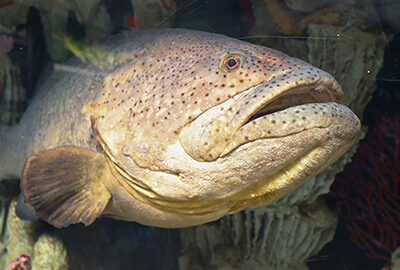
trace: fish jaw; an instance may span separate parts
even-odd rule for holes
[[[302,184],[325,169],[342,156],[359,136],[360,128],[360,122],[356,115],[345,106],[335,103],[318,103],[295,106],[282,111],[261,117],[248,123],[235,134],[230,146],[233,152],[247,152],[243,149],[252,147],[260,149],[254,151],[253,162],[258,166],[253,166],[252,175],[244,176],[249,184],[248,188],[241,187],[242,190],[233,195],[231,199],[237,203],[229,210],[232,213],[248,207],[257,207],[267,205],[277,200],[296,189]],[[293,120],[304,121],[304,124],[286,126],[282,122],[286,120],[274,120],[280,113],[285,114],[287,123]],[[274,145],[274,151],[262,154],[261,148],[268,149],[266,145]],[[298,120],[299,111],[303,112],[304,119]],[[272,130],[280,121],[281,127]],[[270,133],[264,132],[269,129],[274,131]],[[239,146],[235,148],[236,141]]]
[[[128,220],[134,220],[147,225],[165,227],[184,227],[196,225],[216,220],[225,215],[239,211],[245,208],[261,207],[272,203],[295,189],[312,177],[326,168],[347,151],[359,134],[360,123],[357,117],[345,106],[335,103],[320,103],[295,106],[282,111],[296,116],[296,111],[301,110],[302,114],[317,117],[308,121],[312,122],[319,121],[325,123],[282,136],[261,137],[241,144],[227,154],[215,161],[207,162],[200,162],[190,158],[179,142],[169,147],[165,154],[171,158],[161,165],[166,170],[160,171],[148,171],[140,176],[149,180],[144,183],[135,179],[122,179],[121,174],[115,174],[121,185],[112,185],[109,190],[119,188],[112,194],[119,194],[112,201],[108,210],[108,214],[122,213],[116,218]],[[260,118],[254,121],[269,121],[278,114],[277,112]],[[250,122],[243,127],[243,132],[247,132],[245,129],[254,124]],[[323,112],[331,119],[324,122],[324,116]],[[242,138],[239,132],[232,140]]]

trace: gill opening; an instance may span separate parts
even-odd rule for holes
[[[229,202],[229,200],[197,200],[193,199],[189,200],[178,200],[159,195],[146,185],[130,175],[117,161],[101,136],[98,131],[95,119],[91,117],[91,123],[93,132],[103,151],[109,164],[112,173],[118,181],[125,189],[129,193],[135,198],[142,202],[164,211],[189,215],[202,215],[207,214],[221,210],[221,208],[227,208],[225,204],[233,204],[233,202]]]

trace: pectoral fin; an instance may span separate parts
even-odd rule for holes
[[[95,219],[101,215],[104,209],[111,198],[111,194],[104,185],[104,180],[111,175],[104,155],[84,148],[72,146],[64,146],[40,152],[35,155],[30,157],[25,164],[21,178],[21,189],[26,202],[34,207],[36,215],[58,228],[81,222],[87,225],[93,223]]]

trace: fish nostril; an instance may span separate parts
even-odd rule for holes
[[[263,64],[268,63],[271,59],[268,57],[264,56],[261,60],[261,64]]]

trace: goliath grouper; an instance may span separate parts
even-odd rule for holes
[[[341,103],[343,94],[339,85],[331,75],[304,62],[274,50],[220,35],[187,30],[169,29],[120,33],[103,42],[101,46],[106,49],[106,55],[99,65],[79,63],[77,59],[69,61],[67,65],[80,72],[70,73],[56,70],[41,87],[17,127],[1,130],[0,152],[0,178],[20,177],[22,192],[26,202],[33,206],[37,216],[58,228],[81,222],[88,225],[101,215],[158,227],[185,227],[209,222],[245,208],[265,206],[287,194],[324,169],[346,152],[359,134],[360,123],[355,114]]]

